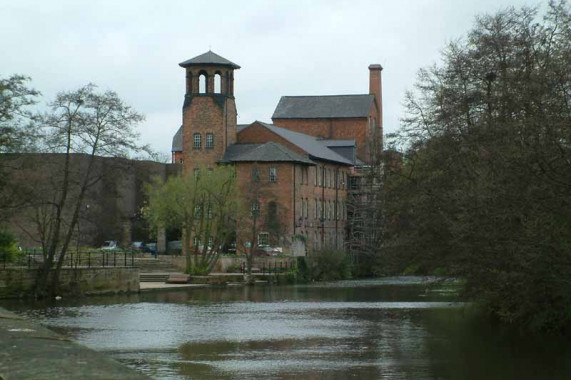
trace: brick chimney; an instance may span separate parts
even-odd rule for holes
[[[375,101],[377,106],[378,112],[376,119],[376,124],[379,128],[380,135],[382,139],[383,128],[382,117],[383,116],[382,109],[382,83],[381,72],[383,69],[380,64],[372,64],[368,67],[370,72],[369,87],[369,94],[375,95]]]

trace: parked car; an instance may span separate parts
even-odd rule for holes
[[[102,245],[100,249],[103,250],[112,250],[119,249],[120,247],[117,241],[105,241],[103,245]]]
[[[182,249],[183,245],[182,246],[182,241],[178,240],[179,241],[169,241],[167,245],[167,254],[178,255],[180,255],[182,253]]]
[[[131,247],[132,249],[137,251],[141,251],[143,247],[143,243],[139,241],[135,242],[132,242]]]
[[[157,243],[145,243],[143,247],[143,252],[146,253],[156,254],[157,252]]]

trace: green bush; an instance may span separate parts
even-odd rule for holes
[[[209,271],[208,265],[204,264],[205,265],[196,265],[191,268],[191,272],[190,275],[201,276],[205,276],[209,275],[210,272]]]
[[[18,248],[17,242],[14,238],[9,232],[4,230],[0,230],[0,262],[5,260],[9,262],[13,262],[17,260],[22,254],[22,252]]]
[[[228,266],[226,270],[227,273],[241,273],[242,271],[242,267],[240,262],[235,261],[228,265]]]
[[[333,281],[351,278],[353,267],[351,259],[344,251],[331,249],[323,249],[312,253],[307,260],[307,279],[315,281]]]

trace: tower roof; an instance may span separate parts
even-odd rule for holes
[[[209,50],[209,51],[205,53],[185,61],[179,64],[179,66],[184,67],[203,65],[215,65],[228,66],[234,69],[239,69],[240,66],[220,56]]]

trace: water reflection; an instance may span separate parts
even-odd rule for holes
[[[539,341],[507,332],[474,315],[448,291],[434,291],[437,287],[449,289],[447,284],[431,285],[430,280],[413,278],[380,279],[305,286],[213,288],[118,297],[92,298],[47,305],[32,305],[20,302],[1,305],[38,320],[88,346],[108,353],[118,360],[151,376],[162,379],[427,379],[502,379],[571,378],[570,346],[567,342]]]

